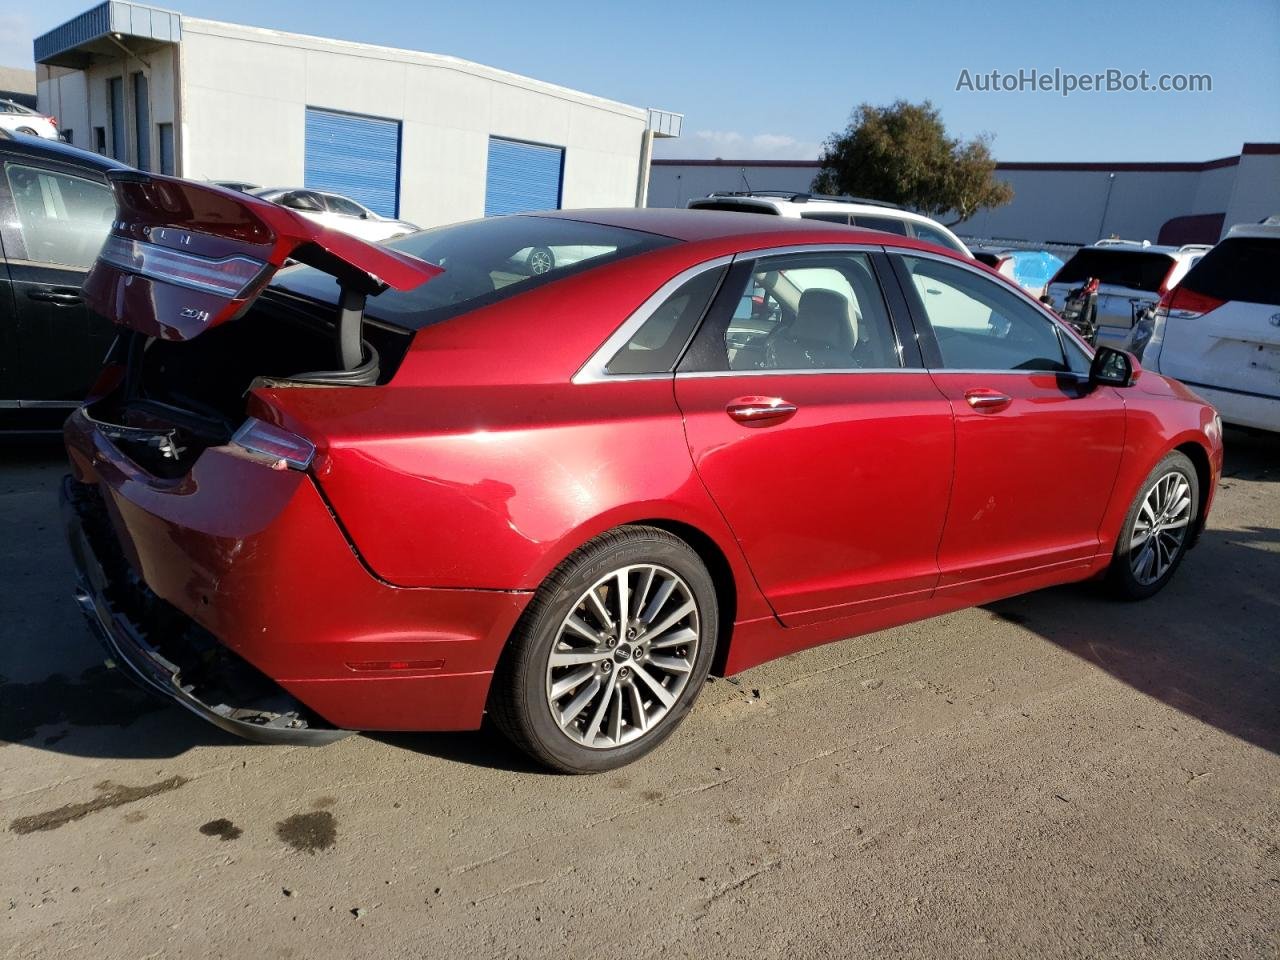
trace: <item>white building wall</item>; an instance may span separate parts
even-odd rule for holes
[[[402,120],[400,215],[424,227],[483,216],[488,139],[490,135],[565,147],[562,206],[633,206],[639,181],[641,144],[647,121],[646,111],[453,58],[184,18],[181,67],[184,175],[203,178],[240,179],[276,187],[303,184],[305,111],[308,106]]]

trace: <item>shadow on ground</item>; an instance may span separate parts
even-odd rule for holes
[[[1150,696],[1257,746],[1280,753],[1280,589],[1280,515],[1275,525],[1229,530],[1208,529],[1168,590],[1145,604],[1112,602],[1097,584],[1075,584],[1001,601],[986,608],[990,615],[1018,624]],[[20,630],[16,643],[0,645],[0,745],[17,742],[72,755],[118,758],[172,757],[199,745],[247,744],[139,690],[117,673],[101,667],[102,655],[75,613],[57,518],[56,483],[63,470],[57,444],[0,446],[0,496],[26,497],[35,507],[15,525],[14,535],[37,541],[9,547],[8,556],[21,556],[40,568],[26,572],[42,582],[56,581],[57,595],[27,592],[13,577],[0,578],[0,607],[21,621],[48,621],[53,635]],[[372,735],[386,744],[462,763],[525,772],[543,772],[492,730],[473,733]],[[1280,437],[1230,432],[1224,482],[1280,480]],[[26,657],[55,667],[26,681],[9,679],[29,666]],[[65,595],[65,608],[42,609]]]

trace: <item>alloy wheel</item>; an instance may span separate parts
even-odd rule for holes
[[[633,742],[655,728],[678,701],[694,668],[701,639],[699,611],[690,585],[671,569],[655,564],[632,564],[607,573],[582,594],[562,622],[548,658],[546,673],[546,699],[553,720],[562,732],[580,745],[604,750]]]
[[[1180,471],[1170,471],[1155,481],[1146,494],[1135,518],[1129,546],[1129,562],[1134,578],[1144,586],[1158,581],[1170,569],[1182,550],[1192,514],[1191,486]]]

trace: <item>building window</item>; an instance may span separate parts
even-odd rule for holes
[[[62,140],[67,143],[74,145],[74,131],[70,128],[64,128],[60,131]]]
[[[149,102],[149,90],[148,79],[144,73],[140,71],[132,74],[132,89],[134,100],[134,126],[137,150],[137,167],[142,170],[151,170]]]
[[[124,162],[128,162],[128,144],[127,129],[124,117],[124,97],[123,78],[119,77],[108,78],[108,104],[110,116],[110,155],[116,159]]]
[[[561,195],[564,148],[490,137],[486,178],[485,216],[490,216],[560,208]]]
[[[94,148],[96,152],[103,155],[107,154],[106,130],[103,126],[94,127]]]
[[[175,171],[174,158],[174,135],[172,123],[159,123],[157,128],[159,147],[160,173],[167,175],[173,175]]]

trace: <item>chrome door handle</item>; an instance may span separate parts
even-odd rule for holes
[[[766,426],[780,423],[794,415],[798,409],[796,405],[776,397],[761,397],[754,396],[737,398],[726,405],[726,413],[737,422],[750,426]]]
[[[74,305],[82,302],[82,297],[79,292],[68,290],[48,290],[34,289],[27,292],[28,299],[39,301],[49,302],[59,305]]]
[[[969,390],[965,394],[965,399],[971,408],[978,410],[994,411],[1006,407],[1011,401],[1010,396],[985,388]]]

